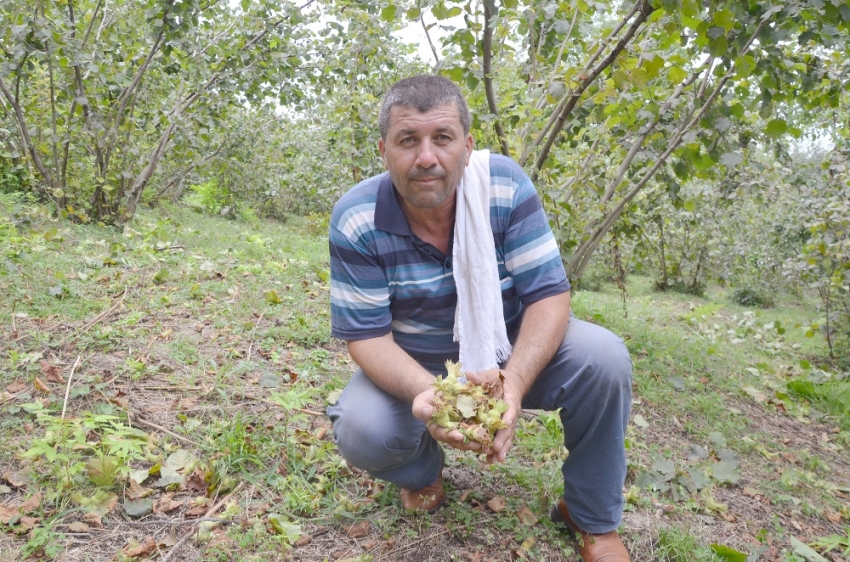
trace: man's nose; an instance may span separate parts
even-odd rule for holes
[[[416,161],[415,163],[418,167],[426,169],[433,167],[438,164],[433,143],[427,138],[420,143]]]

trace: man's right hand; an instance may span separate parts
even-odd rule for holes
[[[416,396],[412,405],[412,412],[415,417],[425,422],[427,428],[433,438],[454,448],[461,450],[475,451],[477,453],[491,455],[493,451],[483,448],[481,444],[475,441],[467,439],[457,430],[442,427],[429,421],[434,412],[433,402],[436,390],[432,387]]]

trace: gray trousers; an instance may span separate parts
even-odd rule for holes
[[[571,317],[565,337],[559,349],[523,399],[523,408],[553,411],[559,409],[564,431],[564,442],[569,454],[562,467],[564,479],[564,497],[574,522],[586,532],[605,533],[620,526],[624,502],[622,492],[626,471],[624,440],[631,407],[631,361],[623,341],[605,328]],[[419,489],[435,482],[444,463],[441,445],[430,434],[423,423],[412,415],[411,404],[387,394],[372,383],[362,370],[358,369],[335,404],[327,409],[333,428],[334,442],[348,463],[367,472],[372,476],[408,489]]]

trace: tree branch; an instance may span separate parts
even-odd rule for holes
[[[539,135],[535,145],[539,143],[545,135],[546,141],[538,156],[531,174],[532,181],[536,180],[546,161],[550,151],[561,131],[567,119],[581,96],[590,84],[608,67],[615,61],[617,57],[625,48],[655,8],[645,0],[639,0],[628,17],[636,13],[636,17],[623,36],[609,54],[594,68],[579,80],[579,85],[571,92],[565,96],[566,103],[563,104],[551,129]],[[601,46],[598,52],[591,59],[588,64],[592,64],[603,50]]]
[[[483,74],[486,96],[490,113],[494,115],[494,128],[499,139],[501,147],[501,153],[506,156],[510,156],[510,152],[508,142],[502,125],[493,87],[491,63],[492,61],[492,41],[493,31],[492,20],[498,18],[498,11],[495,5],[495,0],[484,0],[484,28],[482,40],[483,60]]]
[[[29,153],[34,164],[51,189],[55,187],[53,183],[53,179],[49,171],[45,166],[32,141],[29,132],[21,107],[14,98],[3,80],[2,76],[0,76],[0,89],[13,109],[16,121],[20,130],[26,149]]]

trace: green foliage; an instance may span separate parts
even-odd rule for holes
[[[787,383],[787,387],[790,393],[809,400],[819,408],[839,418],[845,426],[850,426],[850,379],[838,380],[814,380],[810,377],[805,379],[801,378],[792,380]]]
[[[739,305],[753,307],[767,307],[772,306],[773,301],[770,297],[759,291],[748,287],[741,287],[736,289],[732,292],[731,297],[732,301]]]
[[[221,214],[225,207],[230,207],[234,202],[234,196],[216,179],[214,178],[204,183],[188,186],[193,193],[186,198],[186,201],[190,206],[198,208],[207,213],[215,215]]]
[[[678,527],[660,528],[655,549],[655,559],[661,562],[689,562],[693,561],[708,562],[718,562],[722,559],[711,549],[699,544],[692,534]]]

